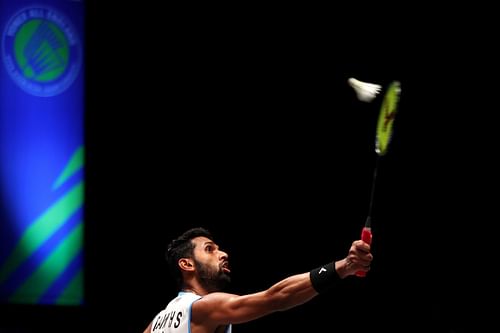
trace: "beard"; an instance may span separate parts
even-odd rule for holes
[[[223,290],[230,282],[231,280],[230,276],[221,269],[217,270],[196,260],[194,260],[195,267],[198,273],[198,277],[200,282],[204,288],[210,292],[219,291]]]

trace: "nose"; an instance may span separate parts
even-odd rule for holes
[[[219,253],[220,253],[219,258],[219,259],[224,261],[228,260],[228,254],[225,252],[220,250]]]

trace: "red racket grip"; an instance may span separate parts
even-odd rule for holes
[[[362,230],[361,236],[361,240],[369,244],[371,244],[372,237],[371,228],[365,226]],[[356,271],[356,276],[360,277],[364,277],[366,276],[366,272],[362,271],[358,271],[357,273]]]

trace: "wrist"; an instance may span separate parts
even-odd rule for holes
[[[336,263],[331,263],[321,266],[310,271],[310,277],[311,283],[313,287],[318,293],[322,293],[328,290],[334,286],[340,279],[340,277],[336,270]]]

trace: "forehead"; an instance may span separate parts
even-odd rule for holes
[[[194,238],[193,237],[192,241],[195,246],[195,248],[198,248],[202,246],[207,243],[215,244],[214,243],[214,242],[208,238],[203,236],[199,236]]]

